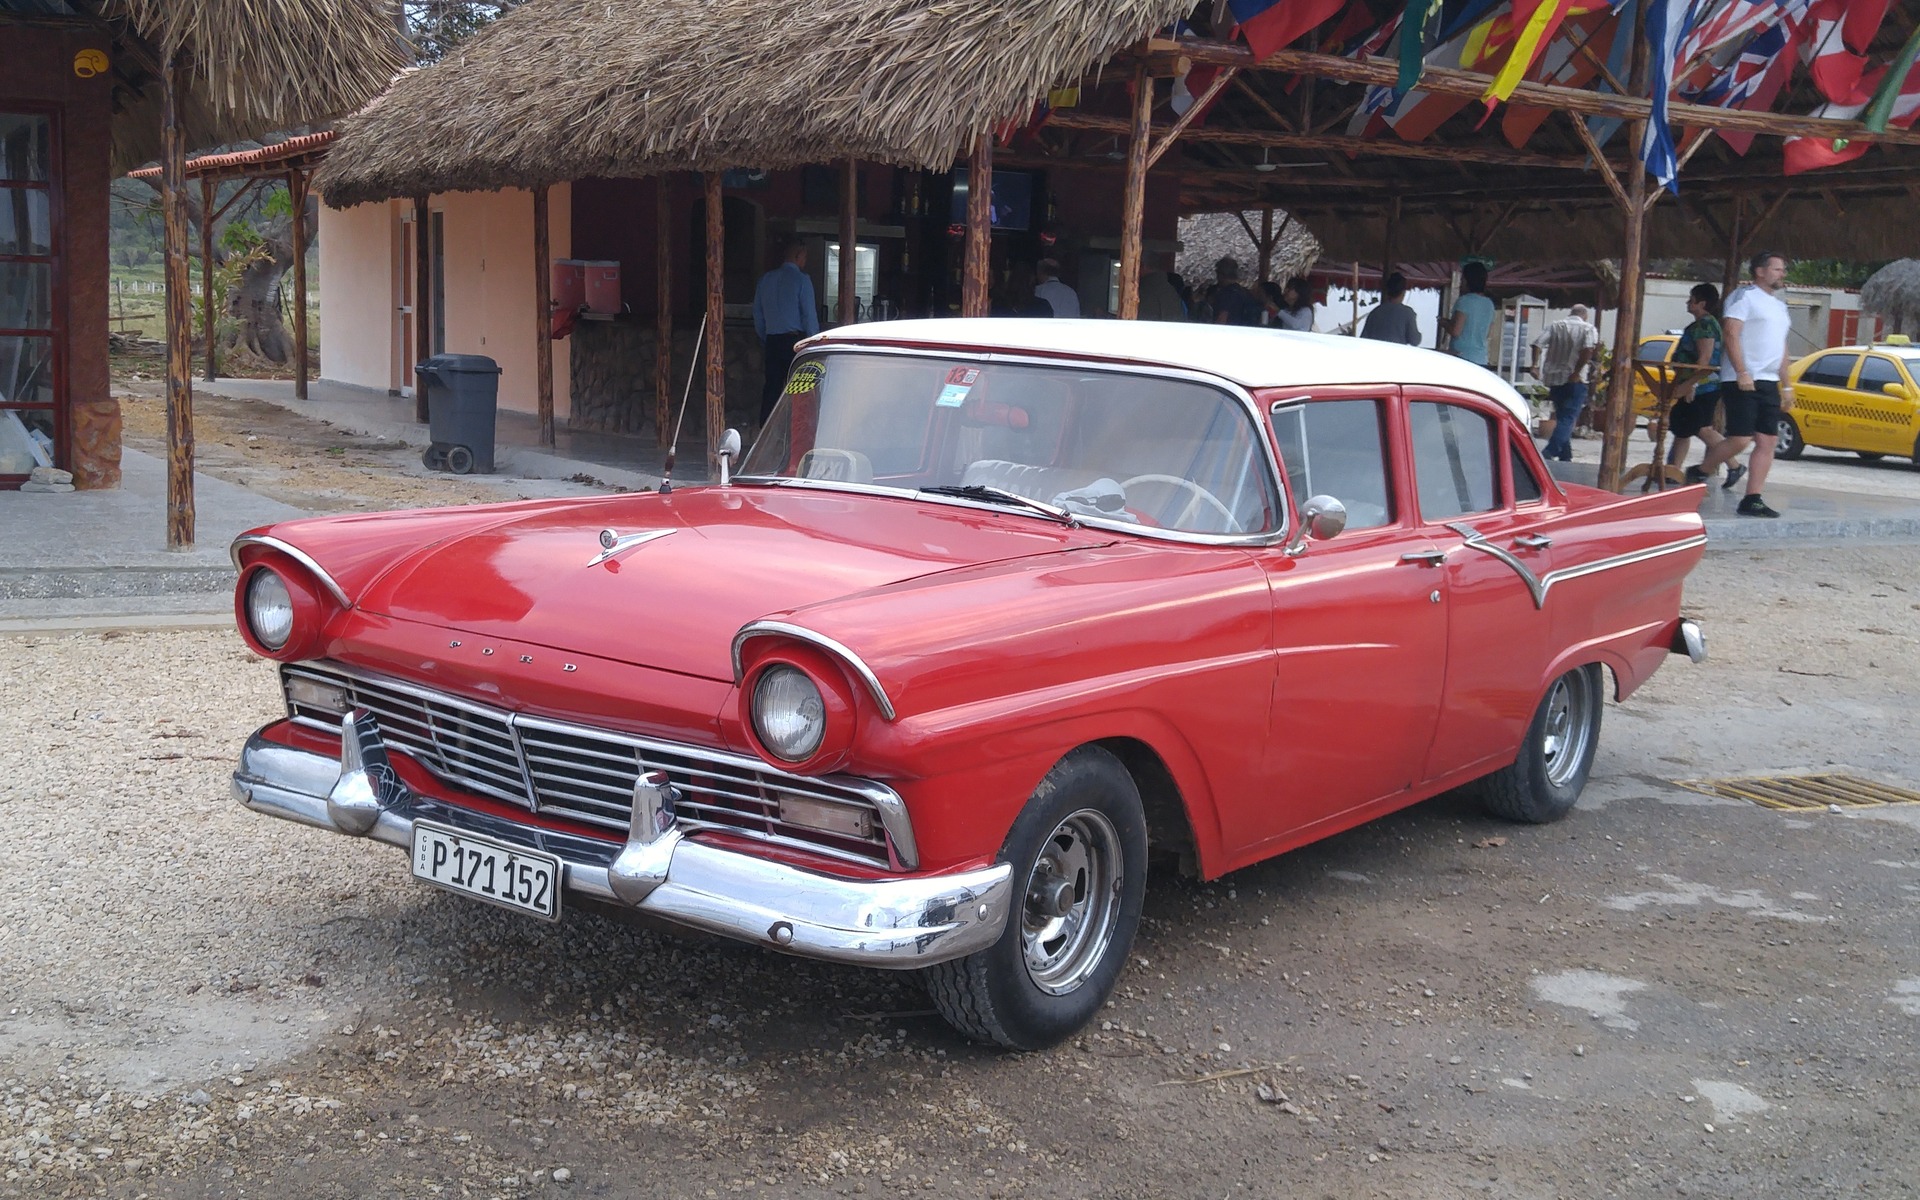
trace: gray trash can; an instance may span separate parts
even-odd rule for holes
[[[416,364],[417,385],[427,389],[431,445],[422,457],[428,468],[461,474],[493,472],[498,382],[502,369],[490,357],[465,354],[439,354]]]

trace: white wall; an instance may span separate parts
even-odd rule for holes
[[[320,379],[383,390],[393,387],[396,348],[394,282],[396,251],[393,207],[387,204],[370,204],[342,210],[320,205],[318,243],[320,290]]]

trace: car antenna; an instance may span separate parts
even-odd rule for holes
[[[678,438],[682,429],[693,378],[698,368],[707,317],[703,313],[697,335],[682,400],[669,448],[664,460],[662,481],[658,490],[659,494],[670,494],[672,490],[671,476],[674,467]]]

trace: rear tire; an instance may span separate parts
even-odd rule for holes
[[[935,1006],[947,1022],[970,1039],[1015,1050],[1040,1050],[1073,1035],[1099,1011],[1114,987],[1138,927],[1144,897],[1147,859],[1146,825],[1137,785],[1120,761],[1105,749],[1087,745],[1068,754],[1045,775],[1007,836],[999,860],[1013,865],[1016,905],[999,940],[988,949],[926,969],[922,975]]]
[[[1598,742],[1603,704],[1602,673],[1599,664],[1589,664],[1565,673],[1550,685],[1531,722],[1515,762],[1481,781],[1483,804],[1489,815],[1517,822],[1544,824],[1559,820],[1572,810],[1590,773]]]
[[[1882,453],[1874,452],[1870,452],[1856,451],[1857,456],[1862,460],[1868,462],[1877,462],[1881,460],[1885,457]]]
[[[1910,466],[1915,470],[1920,471],[1920,437],[1916,437],[1916,439],[1912,454],[1910,458]]]
[[[1775,457],[1779,459],[1799,459],[1807,446],[1796,422],[1790,415],[1781,414],[1776,437]]]

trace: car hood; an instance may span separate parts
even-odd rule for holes
[[[355,599],[360,610],[488,637],[496,637],[716,679],[731,679],[731,643],[735,632],[752,620],[954,569],[1111,543],[1113,535],[1067,527],[1029,516],[901,498],[792,488],[732,487],[539,506],[440,539],[397,560]],[[598,563],[602,529],[617,535],[657,534]]]

